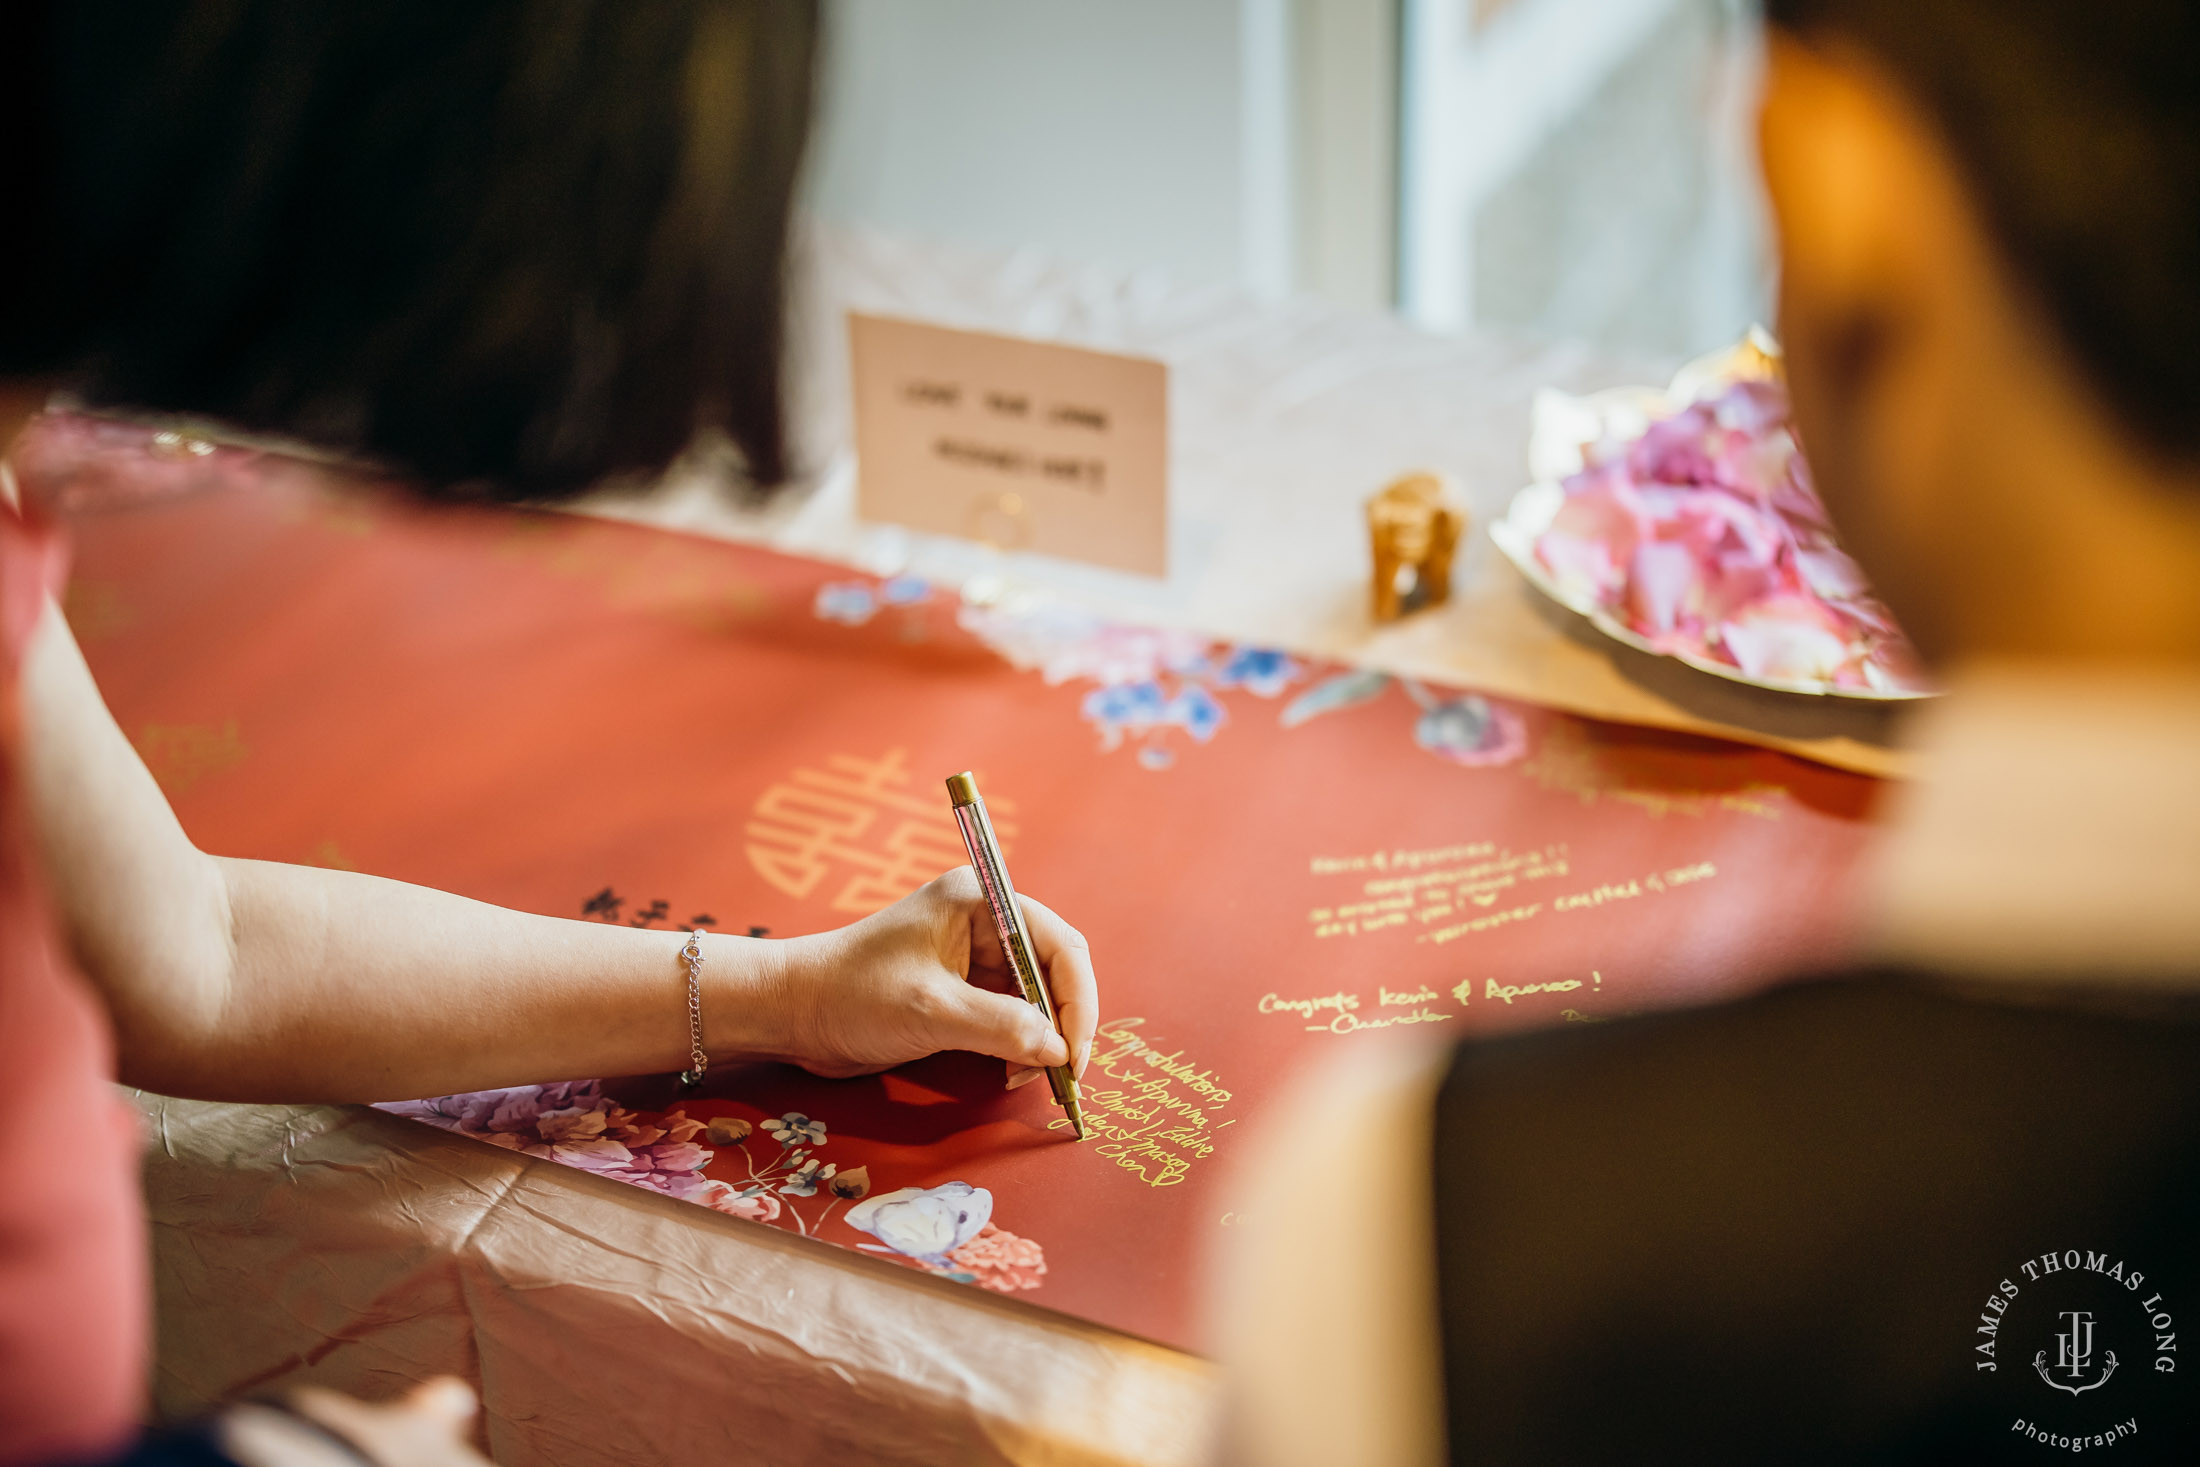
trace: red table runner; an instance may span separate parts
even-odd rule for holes
[[[644,925],[794,934],[851,921],[963,859],[940,781],[965,767],[980,775],[1020,887],[1064,912],[1092,941],[1106,1015],[1085,1095],[1093,1139],[1064,1141],[1043,1083],[1004,1094],[997,1062],[950,1054],[867,1080],[824,1081],[781,1067],[724,1068],[683,1105],[662,1079],[501,1092],[403,1108],[437,1123],[1184,1348],[1195,1348],[1201,1259],[1232,1226],[1232,1156],[1296,1069],[1387,1030],[1442,1037],[1574,1021],[1735,992],[1834,943],[1874,784],[1769,752],[1620,728],[1188,636],[1106,626],[1048,603],[989,602],[726,544],[581,518],[498,511],[428,511],[274,472],[213,491],[82,519],[69,612],[111,706],[206,850],[356,868],[544,913]],[[1307,1206],[1353,1206],[1353,1157],[1307,1158]]]

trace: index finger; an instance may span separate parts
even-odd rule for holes
[[[1019,894],[1026,920],[1054,1002],[1060,1030],[1070,1052],[1075,1073],[1081,1077],[1089,1059],[1099,1015],[1097,982],[1088,944],[1083,934],[1038,900]]]

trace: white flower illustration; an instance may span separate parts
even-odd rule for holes
[[[861,1200],[844,1215],[848,1224],[879,1239],[888,1249],[922,1261],[940,1264],[948,1253],[973,1239],[991,1218],[993,1203],[991,1192],[958,1180],[932,1188],[903,1188]]]

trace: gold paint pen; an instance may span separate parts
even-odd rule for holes
[[[965,771],[946,780],[956,820],[997,927],[1004,954],[1024,998],[1039,1009],[1051,1028],[1060,1034],[1060,1025],[1019,903],[1016,898],[990,818],[971,773]],[[1076,1139],[1084,1140],[1086,1133],[1078,1082],[1070,1063],[1045,1069],[1055,1098],[1067,1116]]]

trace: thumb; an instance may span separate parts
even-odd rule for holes
[[[1068,1048],[1061,1036],[1055,1033],[1037,1007],[1019,998],[990,992],[965,984],[957,984],[926,1041],[935,1048],[968,1050],[1023,1065],[1046,1066],[1068,1063]]]

